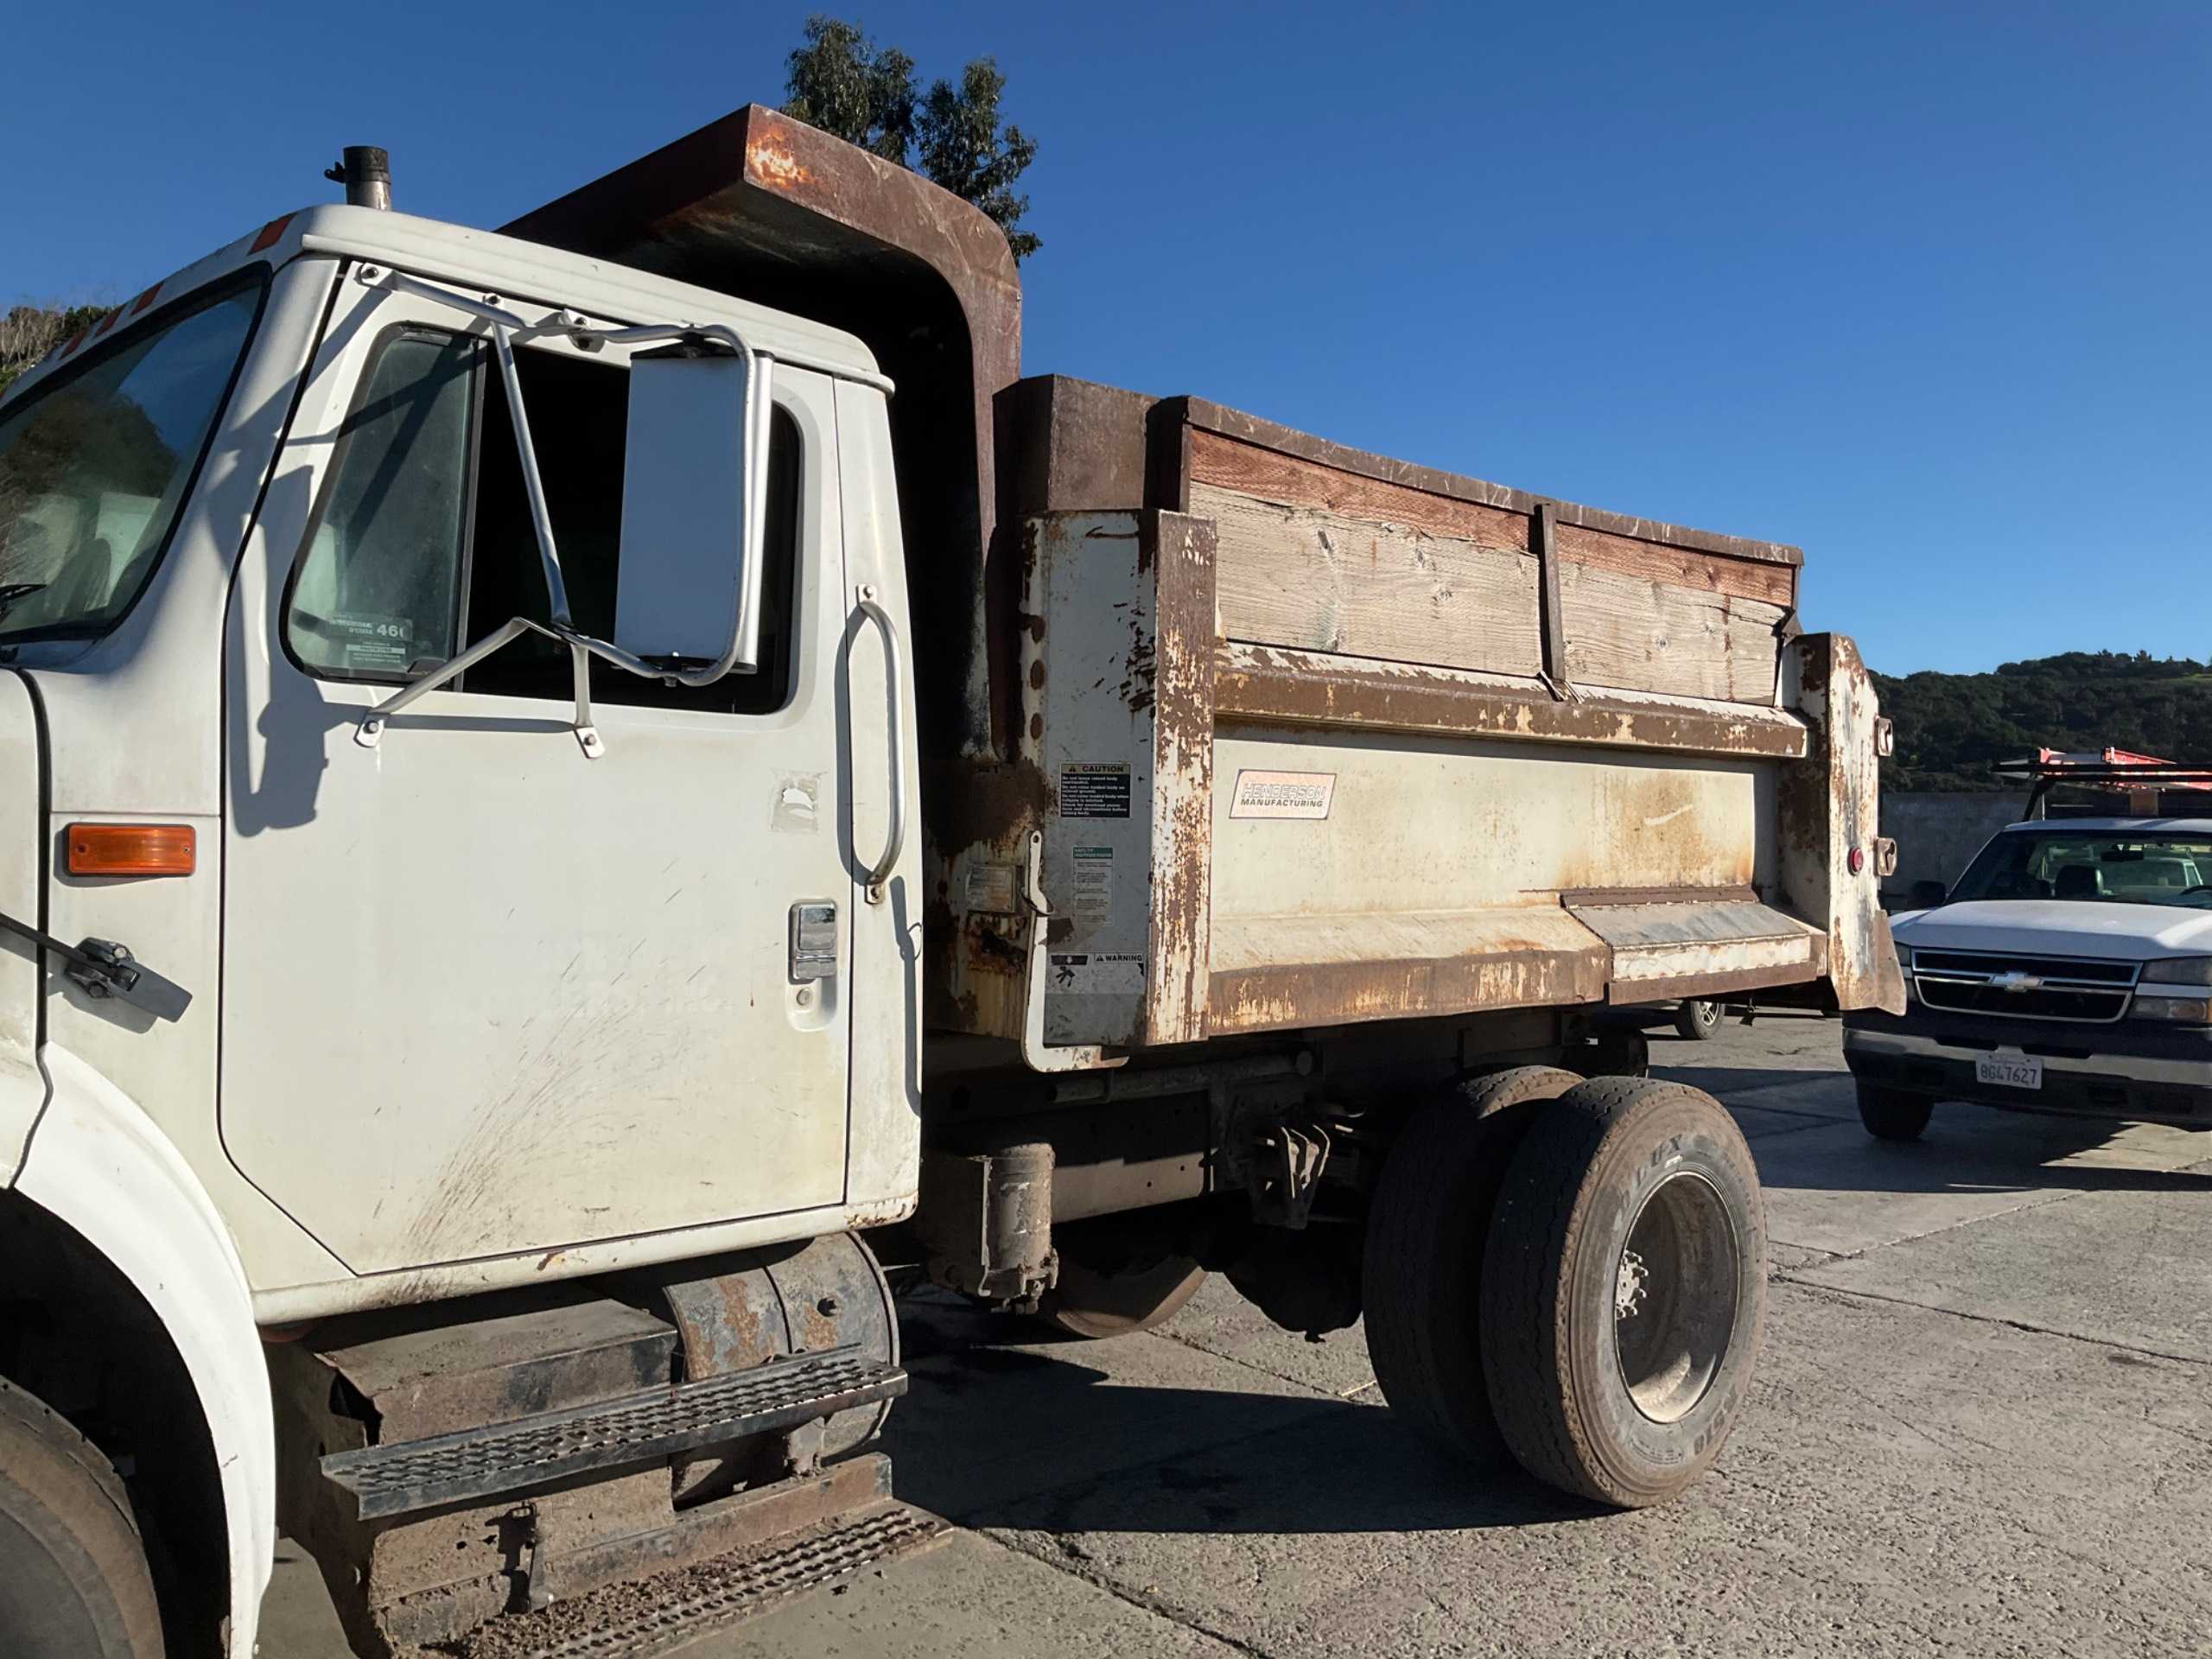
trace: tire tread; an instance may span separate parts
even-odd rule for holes
[[[1363,1296],[1370,1363],[1389,1408],[1419,1432],[1465,1459],[1494,1462],[1504,1452],[1486,1400],[1476,1310],[1479,1297],[1478,1265],[1459,1258],[1446,1244],[1467,1202],[1480,1202],[1486,1162],[1501,1175],[1519,1124],[1496,1121],[1514,1107],[1553,1097],[1580,1081],[1573,1072],[1531,1065],[1473,1079],[1415,1111],[1393,1146],[1370,1206],[1363,1263]]]

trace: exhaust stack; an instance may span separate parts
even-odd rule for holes
[[[388,153],[384,148],[370,146],[347,146],[343,149],[341,162],[326,170],[325,177],[344,184],[346,203],[388,212],[392,208],[391,182]]]

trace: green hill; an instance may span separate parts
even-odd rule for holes
[[[1991,766],[2044,747],[2065,751],[2115,747],[2212,766],[2212,665],[2188,659],[2100,652],[2077,652],[2002,664],[1993,672],[1975,674],[1916,673],[1901,677],[1874,674],[1884,711],[1896,722],[1896,753],[1883,764],[1884,789],[2018,789],[1990,777]]]

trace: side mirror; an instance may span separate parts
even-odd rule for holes
[[[1911,902],[1916,909],[1931,909],[1940,907],[1948,902],[1948,894],[1945,884],[1939,880],[1924,880],[1915,882],[1911,889]]]
[[[769,358],[689,340],[675,347],[634,355],[631,365],[613,645],[696,684],[759,669],[763,531],[771,402]]]

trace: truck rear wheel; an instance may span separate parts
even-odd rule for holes
[[[1603,1078],[1578,1084],[1533,1119],[1513,1156],[1491,1223],[1481,1292],[1485,1367],[1501,1433],[1516,1458],[1535,1477],[1563,1491],[1626,1509],[1673,1498],[1714,1461],[1746,1398],[1762,1332],[1765,1284],[1765,1229],[1756,1170],[1740,1132],[1725,1109],[1701,1091],[1660,1080]]]
[[[1935,1102],[1929,1097],[1861,1083],[1856,1084],[1857,1104],[1862,1124],[1868,1133],[1878,1138],[1893,1141],[1912,1141],[1920,1138],[1930,1120]]]
[[[28,1394],[0,1381],[0,1651],[13,1659],[160,1659],[163,1648],[160,1615],[145,1551],[129,1500],[111,1465],[68,1424]]]
[[[1496,1463],[1505,1451],[1491,1408],[1477,1314],[1491,1208],[1526,1116],[1507,1109],[1557,1096],[1580,1081],[1573,1072],[1532,1065],[1476,1078],[1415,1113],[1389,1154],[1370,1206],[1363,1257],[1363,1297],[1369,1355],[1378,1384],[1394,1412],[1447,1450],[1478,1463]]]

